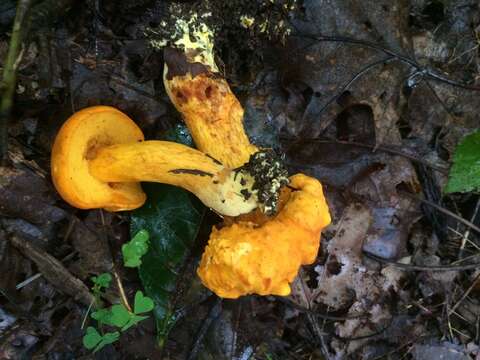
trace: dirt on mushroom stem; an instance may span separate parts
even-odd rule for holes
[[[289,19],[300,13],[301,1],[297,0],[259,0],[249,1],[237,0],[225,1],[207,0],[199,2],[165,3],[159,4],[160,8],[151,13],[150,21],[159,25],[147,27],[144,32],[154,48],[162,48],[170,46],[182,36],[177,30],[179,21],[188,20],[195,16],[211,29],[215,44],[217,55],[224,60],[228,59],[230,66],[226,69],[221,69],[228,71],[227,78],[236,80],[252,76],[251,72],[264,68],[265,64],[264,54],[265,39],[277,44],[285,43],[292,31]],[[156,21],[158,14],[163,14],[161,21]],[[190,32],[193,28],[193,23],[189,23]]]

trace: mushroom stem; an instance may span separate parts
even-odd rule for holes
[[[192,192],[206,205],[223,215],[234,216],[249,212],[259,206],[270,207],[276,192],[270,196],[270,189],[283,182],[282,172],[276,171],[275,162],[270,161],[266,154],[260,153],[244,167],[236,169],[226,167],[216,160],[199,151],[180,144],[162,141],[144,141],[144,136],[140,129],[129,117],[114,108],[106,106],[98,106],[84,109],[71,116],[62,127],[56,138],[52,151],[52,179],[58,191],[67,202],[76,207],[84,209],[103,208],[112,211],[118,211],[134,209],[142,205],[146,198],[140,186],[140,181],[153,181],[179,186]],[[258,175],[262,166],[269,169],[276,182],[273,187],[264,177]]]
[[[231,90],[226,80],[217,73],[212,72],[208,67],[198,63],[190,63],[184,51],[169,48],[165,50],[164,84],[168,95],[178,111],[182,114],[184,120],[189,129],[198,149],[212,156],[226,165],[233,168],[241,166],[249,161],[250,156],[258,151],[257,147],[250,143],[243,126],[243,119],[244,111],[240,103]]]
[[[107,146],[92,150],[94,155],[89,161],[89,168],[90,174],[100,181],[109,183],[158,182],[181,187],[193,193],[206,205],[224,215],[233,216],[249,212],[258,206],[256,195],[252,190],[255,180],[245,171],[228,169],[217,161],[199,151],[180,144],[163,141],[146,141],[140,142]]]

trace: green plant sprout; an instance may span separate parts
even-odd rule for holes
[[[135,295],[133,312],[128,311],[123,304],[115,304],[108,308],[100,309],[94,312],[90,315],[93,319],[97,320],[100,326],[107,325],[118,329],[114,332],[109,332],[101,334],[95,327],[88,327],[86,333],[83,338],[83,345],[88,349],[97,352],[105,346],[113,343],[119,338],[120,334],[126,331],[131,327],[148,318],[145,314],[153,310],[154,306],[153,300],[142,293],[142,291],[137,291]]]
[[[112,276],[108,273],[103,273],[99,275],[91,278],[91,279],[94,285],[92,287],[92,292],[95,298],[95,302],[98,307],[100,303],[101,305],[101,298],[104,294],[103,290],[108,288],[109,287],[112,280]]]
[[[135,295],[134,302],[133,312],[129,311],[123,304],[115,304],[107,308],[100,308],[89,315],[98,322],[100,329],[104,326],[116,328],[114,332],[102,332],[91,326],[87,328],[86,333],[83,338],[83,344],[86,349],[91,350],[95,353],[104,347],[117,341],[122,333],[150,316],[144,315],[153,310],[154,304],[152,299],[144,295],[142,291],[137,291]],[[124,261],[124,265],[130,267],[138,267],[141,263],[141,257],[147,252],[149,235],[146,230],[140,230],[128,243],[123,245],[122,250]],[[100,299],[104,294],[104,290],[110,286],[113,277],[108,273],[105,273],[91,278],[93,284],[92,291],[98,307],[101,303]]]
[[[142,262],[141,257],[147,253],[149,246],[149,234],[146,230],[142,229],[127,243],[122,246],[122,253],[124,261],[124,266],[129,267],[135,268],[140,266]]]
[[[117,304],[113,305],[109,308],[97,310],[91,314],[91,317],[96,320],[102,325],[107,325],[119,328],[123,332],[142,321],[148,318],[148,316],[140,315],[152,311],[154,306],[152,299],[143,295],[142,291],[137,291],[135,297],[133,313],[131,312],[122,304]]]
[[[120,334],[119,331],[106,333],[102,335],[98,332],[96,328],[92,327],[88,327],[86,333],[86,334],[83,338],[83,346],[89,350],[95,349],[92,351],[96,352],[101,349],[105,346],[113,343],[119,339]]]

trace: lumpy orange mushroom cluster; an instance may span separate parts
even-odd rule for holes
[[[316,180],[302,174],[298,174],[291,177],[290,185],[292,190],[288,196],[287,202],[278,214],[262,224],[251,221],[237,221],[232,225],[218,230],[214,228],[207,246],[202,258],[198,273],[204,284],[221,297],[230,298],[236,298],[242,295],[253,293],[263,295],[271,294],[284,296],[290,294],[290,287],[289,283],[293,281],[301,265],[310,264],[316,259],[320,241],[321,230],[330,223],[329,211],[324,198],[321,184]]]
[[[163,141],[144,141],[143,134],[131,119],[116,109],[102,106],[85,109],[73,115],[64,125],[57,136],[52,153],[52,175],[55,186],[66,201],[79,208],[103,208],[114,211],[133,209],[143,204],[145,196],[139,185],[140,181],[155,181],[180,186],[193,193],[208,206],[220,214],[228,216],[222,227],[214,227],[199,266],[198,274],[204,285],[221,297],[234,298],[247,294],[274,295],[289,295],[290,286],[301,265],[313,263],[317,255],[322,229],[330,223],[330,215],[320,182],[303,174],[294,175],[288,179],[281,163],[271,152],[260,149],[250,143],[243,127],[243,108],[211,60],[203,64],[198,58],[213,59],[213,55],[199,57],[197,52],[185,48],[165,50],[164,84],[173,103],[183,117],[199,150],[182,145]]]

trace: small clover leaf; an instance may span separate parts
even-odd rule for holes
[[[151,298],[144,295],[141,291],[137,291],[135,295],[134,312],[130,312],[123,304],[118,304],[114,305],[109,308],[102,309],[92,312],[90,316],[101,324],[107,325],[118,328],[123,332],[136,325],[140,322],[148,318],[148,316],[138,315],[150,311],[154,308],[154,304]],[[83,339],[83,343],[86,348],[95,352],[101,349],[105,346],[118,340],[120,333],[119,331],[112,332],[102,335],[93,327],[88,327]]]
[[[112,314],[111,318],[111,322],[113,326],[122,327],[126,325],[132,316],[132,313],[131,313],[126,309],[124,305],[116,304],[118,305],[113,305],[110,310]]]
[[[99,322],[104,324],[111,325],[111,313],[110,309],[99,309],[99,310],[92,312],[91,317]]]
[[[142,262],[141,257],[147,253],[149,245],[149,233],[145,230],[140,230],[130,241],[122,246],[122,253],[124,260],[124,265],[127,267],[136,267],[140,266]]]
[[[132,315],[132,316],[127,323],[121,329],[122,332],[126,331],[128,329],[133,326],[138,324],[139,322],[144,320],[148,318],[148,316],[141,316],[133,314]]]
[[[103,348],[105,346],[113,343],[119,339],[120,335],[121,334],[117,331],[115,332],[107,333],[103,335],[100,342],[96,347],[93,352],[95,353],[96,352]]]
[[[96,286],[97,284],[97,286],[99,290],[102,288],[107,288],[109,287],[112,280],[112,276],[108,273],[104,273],[97,276],[95,276],[91,278],[91,279]]]
[[[115,326],[120,328],[126,325],[132,316],[133,314],[128,311],[125,306],[120,304],[112,305],[109,309],[101,309],[94,312],[91,315],[92,318],[106,325]]]
[[[152,299],[146,296],[141,292],[143,291],[137,291],[135,295],[134,306],[134,313],[136,314],[140,314],[152,311],[154,307],[154,303]]]
[[[94,327],[88,327],[86,331],[86,333],[83,338],[83,343],[84,347],[90,350],[94,348],[101,342],[102,338],[102,337]]]
[[[102,335],[93,327],[88,327],[86,333],[83,338],[83,346],[89,350],[94,349],[93,352],[97,352],[105,346],[114,342],[118,340],[120,334],[119,332],[107,333]]]

